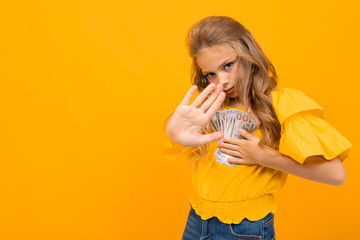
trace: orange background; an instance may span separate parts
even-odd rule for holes
[[[347,180],[343,186],[330,186],[290,176],[284,189],[276,196],[279,208],[274,221],[278,239],[354,239],[357,233],[360,197],[358,193],[360,178],[358,113],[360,79],[359,74],[360,39],[359,34],[359,1],[240,1],[128,1],[39,1],[10,1],[0,6],[0,239],[68,240],[157,239],[180,239],[185,226],[192,189],[190,168],[187,162],[170,162],[162,157],[162,148],[166,139],[161,126],[168,113],[176,107],[190,86],[190,62],[185,45],[185,34],[193,23],[208,15],[227,15],[237,19],[250,30],[274,65],[279,76],[279,87],[298,88],[325,108],[325,118],[355,145],[344,163],[347,173]]]

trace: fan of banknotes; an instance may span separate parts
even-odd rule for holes
[[[229,138],[236,138],[238,139],[245,138],[239,134],[239,129],[244,129],[250,132],[255,129],[255,121],[249,117],[247,113],[236,109],[227,110],[217,111],[212,118],[210,122],[210,126],[212,127],[215,132],[224,132],[224,137]],[[221,164],[225,164],[230,167],[233,166],[238,166],[238,164],[229,163],[227,160],[229,158],[239,158],[237,157],[231,156],[220,151],[219,147],[215,152],[216,161]],[[222,139],[217,142],[222,142]]]

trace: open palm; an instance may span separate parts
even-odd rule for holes
[[[211,84],[206,87],[190,106],[189,104],[192,96],[196,91],[197,87],[196,86],[192,86],[181,103],[176,109],[174,113],[167,123],[166,131],[168,135],[172,140],[185,146],[199,146],[209,142],[218,140],[223,137],[223,133],[219,132],[204,135],[203,130],[210,121],[212,117],[220,107],[225,98],[225,94],[222,90],[222,85]]]

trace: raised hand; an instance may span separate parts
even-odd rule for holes
[[[192,86],[185,96],[183,100],[167,123],[166,132],[170,139],[185,146],[199,146],[223,138],[223,133],[219,132],[204,135],[202,132],[215,113],[220,107],[225,98],[225,94],[222,90],[222,85],[209,84],[194,101],[191,105],[188,105],[192,96],[197,91],[197,86]]]

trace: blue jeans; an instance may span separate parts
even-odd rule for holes
[[[195,210],[191,207],[183,235],[182,240],[231,240],[275,240],[274,219],[274,214],[270,213],[262,219],[255,221],[251,221],[245,218],[238,224],[227,224],[220,222],[218,218],[214,217],[207,220],[202,220],[200,216],[196,214]]]

